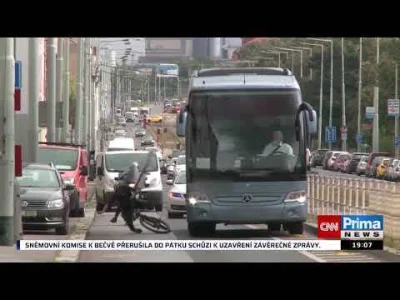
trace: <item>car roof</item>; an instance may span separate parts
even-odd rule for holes
[[[53,164],[49,163],[50,164],[34,163],[23,163],[23,168],[30,169],[50,170],[57,171]]]
[[[141,150],[134,151],[130,150],[122,150],[120,151],[107,151],[106,154],[117,154],[132,153],[145,154],[149,153],[149,151]]]
[[[78,151],[82,148],[79,146],[65,146],[49,145],[43,145],[45,144],[39,146],[39,148],[46,149],[44,148],[50,149],[54,149],[67,150],[71,150]]]

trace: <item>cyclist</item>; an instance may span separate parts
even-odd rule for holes
[[[134,204],[131,200],[131,189],[128,184],[139,184],[138,189],[140,189],[142,184],[137,182],[139,180],[140,174],[137,163],[133,162],[129,167],[127,171],[123,173],[120,177],[120,181],[116,187],[113,195],[100,213],[104,213],[108,207],[110,207],[115,203],[117,203],[117,209],[114,216],[110,221],[114,223],[116,222],[120,213],[122,213],[122,216],[130,230],[136,233],[140,233],[143,231],[140,229],[135,227],[133,223],[133,214]]]

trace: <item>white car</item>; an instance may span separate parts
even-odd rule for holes
[[[174,171],[174,176],[176,177],[180,171],[186,170],[186,157],[185,155],[181,155],[176,159]]]
[[[119,130],[115,130],[114,135],[116,137],[126,137],[126,133],[127,134],[125,130],[121,129],[117,129]]]
[[[114,193],[115,179],[121,173],[127,170],[127,169],[133,162],[137,162],[139,166],[139,170],[147,161],[149,153],[148,151],[112,151],[110,152],[101,153],[96,157],[97,173],[95,182],[96,184],[96,190],[97,210],[101,210],[104,206],[109,198]],[[158,212],[163,210],[163,189],[159,161],[154,153],[151,153],[150,160],[147,167],[146,182],[146,187],[141,190],[143,198]]]
[[[170,218],[178,217],[182,217],[186,212],[186,203],[185,199],[186,191],[186,171],[184,170],[177,175],[174,180],[167,180],[167,184],[172,185],[172,186],[168,194],[168,200],[167,204],[168,216]]]
[[[159,160],[163,159],[162,153],[161,149],[160,149],[157,147],[146,147],[145,150],[147,151],[151,151],[155,152],[155,153],[157,156]]]

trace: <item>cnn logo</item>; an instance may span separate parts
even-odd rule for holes
[[[341,237],[341,223],[340,225],[341,220],[340,216],[334,215],[319,215],[317,221],[318,219],[318,229],[317,234],[318,232],[318,238],[323,239],[340,239]]]

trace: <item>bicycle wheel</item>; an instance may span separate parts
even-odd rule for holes
[[[150,216],[144,215],[140,215],[140,224],[145,228],[153,232],[158,233],[165,234],[170,232],[171,230],[169,225],[164,221],[160,219]]]

